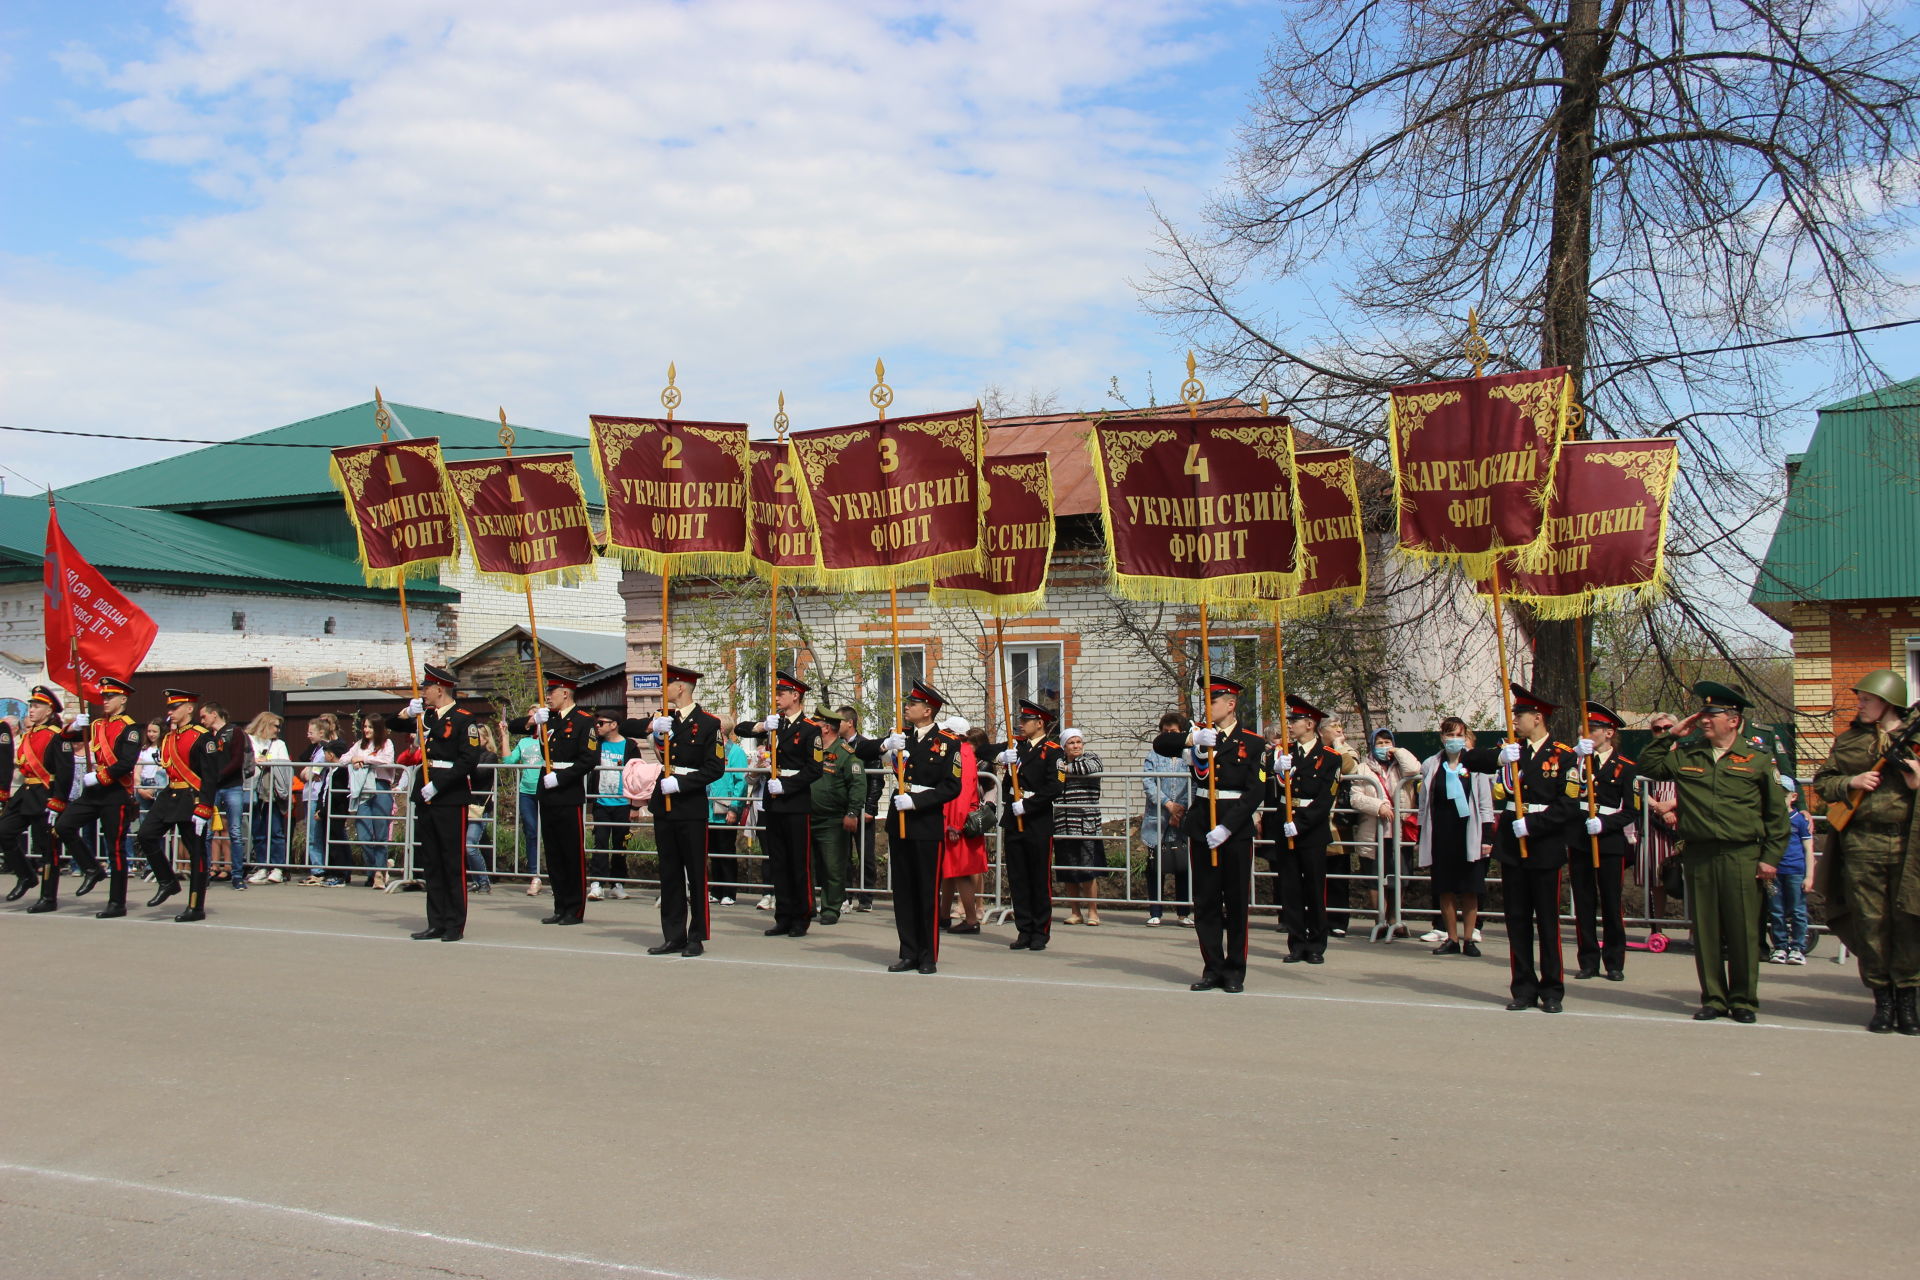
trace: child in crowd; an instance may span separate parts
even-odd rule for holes
[[[1793,780],[1782,777],[1781,784],[1787,790],[1790,815],[1790,832],[1774,878],[1765,882],[1766,904],[1772,949],[1768,957],[1769,963],[1804,965],[1807,946],[1808,914],[1804,887],[1807,871],[1807,856],[1812,837],[1810,821],[1798,801],[1798,792]]]

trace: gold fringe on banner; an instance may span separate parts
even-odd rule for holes
[[[363,533],[359,521],[351,512],[358,499],[341,469],[338,458],[330,456],[328,469],[331,482],[342,494],[349,509],[349,520],[355,534],[357,558],[366,584],[372,588],[395,590],[404,581],[435,577],[444,569],[459,564],[459,538],[454,539],[453,550],[447,555],[420,559],[392,569],[375,569],[369,565]],[[454,496],[442,470],[442,494],[451,508],[454,504]]]

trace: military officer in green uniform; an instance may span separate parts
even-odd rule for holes
[[[1853,796],[1859,803],[1816,867],[1816,891],[1825,899],[1827,924],[1857,956],[1861,978],[1872,992],[1875,1006],[1867,1030],[1920,1036],[1920,853],[1920,809],[1914,797],[1920,786],[1920,761],[1899,731],[1908,696],[1906,680],[1890,669],[1869,672],[1852,690],[1858,697],[1858,710],[1851,726],[1836,738],[1830,756],[1814,776],[1812,787],[1831,805]]]
[[[1763,859],[1784,847],[1789,831],[1788,809],[1773,755],[1750,741],[1743,729],[1748,702],[1740,691],[1714,682],[1699,682],[1692,690],[1705,704],[1666,737],[1656,738],[1641,755],[1640,775],[1675,782],[1681,853],[1701,996],[1699,1022],[1728,1016],[1740,1023],[1756,1022],[1762,898],[1760,881],[1775,875],[1775,865]]]
[[[824,753],[819,776],[811,786],[811,832],[815,877],[821,893],[817,923],[826,926],[838,924],[849,872],[849,849],[868,787],[864,768],[852,747],[841,738],[839,713],[822,707],[815,716]]]

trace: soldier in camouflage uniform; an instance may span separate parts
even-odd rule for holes
[[[1911,748],[1895,740],[1908,694],[1905,680],[1891,669],[1869,672],[1853,690],[1860,702],[1853,724],[1836,738],[1830,755],[1814,777],[1813,787],[1829,805],[1857,792],[1858,806],[1817,865],[1815,889],[1825,900],[1828,925],[1857,956],[1860,975],[1873,994],[1875,1008],[1867,1030],[1920,1036],[1920,854],[1920,808],[1913,801],[1920,784],[1920,765]],[[1900,760],[1899,766],[1878,767],[1890,755]]]

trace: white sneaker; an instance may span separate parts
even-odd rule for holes
[[[730,896],[722,896],[718,901],[718,905],[728,906],[735,905],[736,900]]]
[[[1182,914],[1177,917],[1177,921],[1180,926],[1187,927],[1193,927],[1194,921],[1192,915]]]
[[[618,900],[625,900],[630,896],[624,885],[615,883],[609,886],[608,895],[612,898]]]
[[[267,870],[263,868],[255,871],[246,878],[246,882],[250,884],[261,884],[266,882],[268,874]]]
[[[285,882],[285,877],[282,871],[276,868],[269,872],[267,878],[268,882],[279,884]]]
[[[774,895],[769,894],[763,896],[756,905],[756,909],[764,911],[770,911],[774,909],[776,902]]]
[[[842,902],[839,909],[841,914],[848,914],[852,912],[854,905],[853,901],[849,898]]]
[[[1773,948],[1767,957],[1767,962],[1774,964],[1787,964],[1787,952],[1783,949]]]
[[[1479,943],[1483,941],[1482,934],[1480,930],[1476,928],[1472,932],[1472,939],[1475,943]]]
[[[1804,966],[1806,963],[1806,958],[1803,952],[1796,950],[1789,950],[1786,956],[1785,963],[1789,965],[1799,965]]]
[[[707,900],[710,904],[715,903],[718,901],[714,894],[708,892]]]
[[[599,882],[591,882],[587,895],[587,900],[603,900],[605,896],[602,887]]]
[[[1146,925],[1150,927],[1159,927],[1162,923],[1162,918],[1158,915],[1150,915],[1146,920]]]
[[[1446,940],[1448,935],[1442,931],[1437,929],[1432,929],[1420,936],[1420,941],[1427,943],[1438,943]]]

